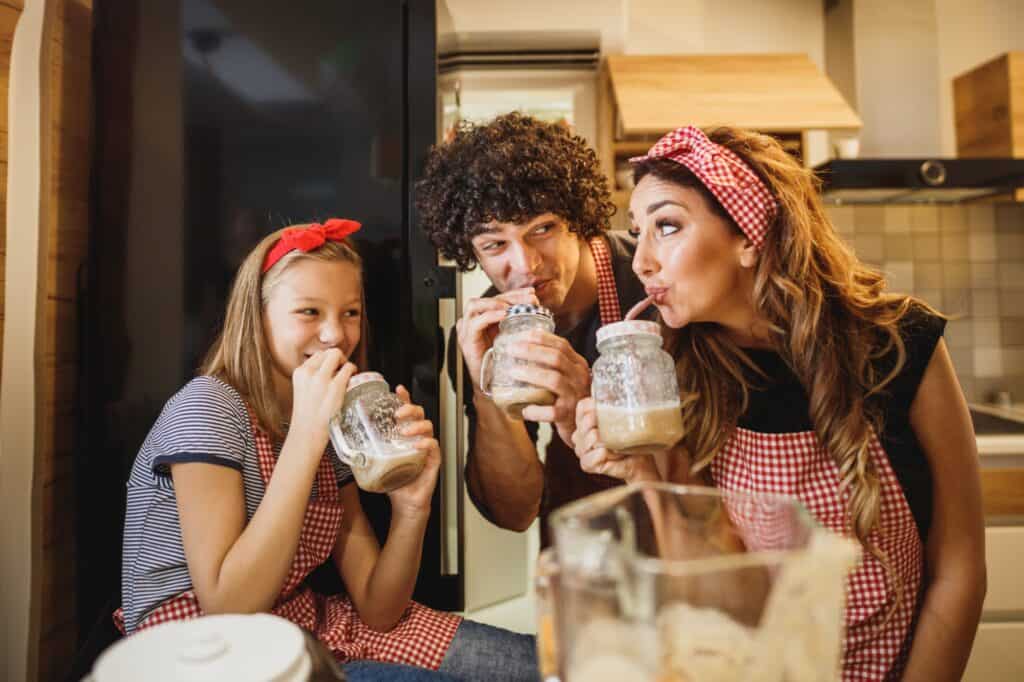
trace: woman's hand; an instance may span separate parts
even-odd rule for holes
[[[438,442],[433,436],[433,425],[425,416],[423,408],[411,403],[409,392],[400,384],[396,389],[396,393],[404,405],[395,413],[399,424],[399,432],[403,437],[416,438],[415,447],[426,453],[426,461],[423,469],[417,478],[404,486],[389,493],[393,513],[424,517],[429,515],[432,495],[437,482],[440,463],[440,450]]]
[[[607,449],[601,441],[598,429],[595,402],[589,397],[578,402],[576,410],[576,429],[572,435],[572,444],[583,470],[588,473],[601,474],[620,479],[630,483],[644,481],[660,481],[661,477],[657,469],[653,455],[648,453],[628,455]]]
[[[289,433],[295,432],[311,434],[326,445],[330,420],[342,406],[349,380],[357,371],[355,365],[345,361],[345,357],[341,350],[334,348],[315,353],[292,373],[293,399],[291,419]]]

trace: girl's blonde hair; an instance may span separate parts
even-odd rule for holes
[[[213,376],[233,386],[249,405],[261,427],[274,438],[280,440],[284,435],[284,423],[289,415],[283,414],[275,394],[273,383],[273,362],[264,332],[264,307],[274,289],[292,264],[305,259],[327,262],[348,262],[359,270],[362,307],[360,338],[350,358],[360,369],[366,369],[366,350],[368,335],[368,324],[365,306],[365,293],[362,287],[362,261],[350,240],[326,241],[323,246],[309,252],[295,250],[286,254],[264,274],[262,268],[266,255],[287,228],[283,228],[264,238],[246,257],[236,275],[228,301],[223,329],[201,364],[198,374]]]
[[[891,563],[868,537],[880,521],[881,483],[871,456],[872,438],[883,431],[883,415],[872,397],[882,392],[906,364],[906,350],[900,331],[900,321],[915,305],[935,315],[936,311],[913,297],[885,292],[884,274],[860,262],[833,227],[820,199],[820,182],[812,171],[799,165],[772,137],[724,126],[708,133],[710,140],[735,152],[760,176],[778,202],[779,212],[768,229],[755,271],[753,306],[758,315],[769,322],[773,345],[807,391],[813,428],[820,442],[838,466],[842,485],[848,492],[849,525],[855,538],[885,565],[891,578],[896,578]],[[684,444],[693,458],[695,472],[704,471],[726,442],[748,404],[749,392],[760,373],[748,356],[713,323],[693,323],[677,330],[664,330],[677,364],[683,406]],[[667,160],[643,161],[635,169],[636,182],[647,174],[699,190],[713,210],[735,225],[708,190],[685,167]],[[896,579],[895,589],[899,600],[903,588]]]

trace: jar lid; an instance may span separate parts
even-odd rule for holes
[[[347,392],[352,390],[360,385],[374,381],[386,382],[382,374],[372,371],[367,371],[365,372],[357,373],[350,378],[346,391]]]
[[[540,305],[522,303],[511,305],[506,312],[506,318],[522,315],[537,315],[553,319],[553,316],[550,310]]]
[[[659,324],[653,321],[639,320],[628,320],[607,324],[599,328],[596,333],[596,342],[599,344],[608,339],[623,336],[643,335],[648,336],[654,336],[660,339],[661,335]]]
[[[261,682],[301,682],[308,679],[312,663],[307,653],[302,630],[288,620],[269,614],[217,615],[166,623],[146,629],[133,636],[122,639],[102,653],[93,667],[92,678],[97,682],[122,682],[144,678],[152,682],[210,682],[222,680],[251,680]]]

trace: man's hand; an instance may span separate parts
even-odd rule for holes
[[[527,406],[522,413],[523,418],[528,421],[553,423],[564,443],[571,444],[571,438],[576,426],[576,404],[590,393],[590,369],[585,359],[574,350],[565,338],[537,329],[514,336],[515,341],[507,346],[507,353],[530,364],[515,365],[510,372],[511,377],[522,382],[547,389],[556,396],[555,404],[548,406]]]
[[[491,347],[498,332],[498,325],[505,316],[507,310],[511,305],[525,303],[540,305],[531,286],[530,288],[511,290],[500,295],[488,298],[474,298],[469,300],[464,315],[458,320],[456,327],[458,343],[475,389],[480,390],[480,370],[484,353]]]

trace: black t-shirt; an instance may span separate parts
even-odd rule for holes
[[[915,307],[900,321],[900,331],[906,348],[906,361],[899,374],[876,396],[872,397],[883,418],[883,429],[880,440],[912,513],[922,540],[926,539],[930,527],[932,514],[932,476],[926,457],[910,424],[909,412],[926,368],[944,331],[946,320]],[[749,407],[737,423],[741,428],[764,433],[793,433],[813,430],[807,393],[796,376],[776,352],[762,349],[746,349],[747,354],[770,379],[750,392]],[[896,356],[895,351],[878,361],[880,371],[885,372],[894,366]]]
[[[545,482],[540,511],[542,543],[548,545],[548,530],[546,520],[548,513],[564,504],[589,494],[621,484],[618,479],[583,472],[572,448],[564,443],[554,430],[545,454]],[[606,237],[622,314],[646,296],[643,286],[632,271],[632,260],[636,247],[635,239],[623,232],[607,232]],[[591,311],[573,329],[562,335],[591,366],[597,358],[596,331],[601,325],[599,309],[596,301]],[[473,391],[468,372],[464,370],[464,405],[469,424],[468,445],[466,465],[468,469],[474,455],[473,448],[476,426],[476,415],[472,400]],[[454,387],[455,352],[457,340],[453,329],[448,342],[449,376]],[[493,516],[485,504],[470,491],[470,498],[484,517],[493,521]],[[524,422],[532,441],[537,442],[538,425],[533,422]],[[494,296],[499,292],[492,286],[484,293],[484,297]]]

